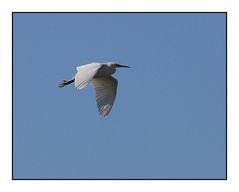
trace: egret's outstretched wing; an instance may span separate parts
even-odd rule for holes
[[[77,73],[74,78],[75,78],[75,87],[79,89],[83,89],[92,79],[97,72],[101,66],[102,65],[95,63],[97,64],[94,63],[90,64],[89,64],[77,67]]]
[[[116,79],[111,76],[106,76],[108,77],[96,77],[92,79],[91,83],[95,90],[96,94],[96,99],[97,105],[100,115],[104,117],[105,116],[109,114],[114,103],[115,97],[116,97],[117,85],[118,83]]]

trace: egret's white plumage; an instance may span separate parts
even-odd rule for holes
[[[84,65],[77,67],[77,72],[73,79],[69,81],[64,80],[59,86],[60,87],[64,87],[64,86],[74,82],[77,89],[83,89],[88,83],[92,83],[91,84],[95,90],[96,95],[96,99],[98,110],[101,116],[105,117],[105,116],[109,114],[112,108],[116,96],[118,81],[110,75],[115,74],[116,68],[121,67],[125,67],[129,68],[128,66],[120,65],[112,62],[108,62],[106,63],[92,63]]]

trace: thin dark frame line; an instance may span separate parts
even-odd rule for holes
[[[14,67],[13,69],[14,62],[13,47],[14,37],[13,33],[14,31],[13,26],[14,28],[14,22],[13,18],[14,20],[13,14],[15,13],[12,13],[12,180],[14,180],[14,162],[13,164],[14,156],[14,151],[13,153],[14,147],[13,148],[14,144],[14,133],[13,135],[14,129],[14,111],[13,113],[14,107],[14,86],[13,88],[14,84],[13,82],[14,80]]]
[[[77,180],[75,181],[84,180],[95,180],[93,181],[98,180],[149,180],[153,181],[152,180],[156,181],[165,180],[163,181],[168,180],[166,181],[172,180],[193,181],[200,181],[198,180],[203,181],[213,181],[217,180],[222,181],[220,180],[224,181],[228,179],[210,179],[212,178],[204,179],[188,179],[178,178],[180,179],[172,178],[173,179],[169,178],[168,179],[166,178],[160,179],[150,178],[144,179],[138,178],[140,179],[124,178],[126,179],[118,178],[113,178],[115,179],[109,178],[88,178],[78,179],[74,178],[60,179],[51,179],[53,178],[46,179],[42,178],[36,179],[29,178],[31,179],[25,178],[27,179],[22,178],[18,179],[12,179],[15,180],[25,180],[23,181],[28,180]]]
[[[139,13],[156,14],[180,14],[185,13],[187,14],[194,13],[192,14],[199,13],[205,14],[203,13],[209,14],[226,13],[228,12],[183,12],[185,11],[181,12],[150,12],[144,11],[146,12],[142,11],[132,12],[125,12],[121,11],[115,12],[110,11],[110,12],[105,11],[97,12],[69,12],[60,11],[56,12],[49,12],[45,11],[47,12],[11,12],[15,14],[15,13],[19,14],[24,13],[22,14],[28,13],[32,14],[39,13],[56,14],[59,13],[76,14],[86,14],[84,13],[88,14],[90,13],[90,14],[94,13],[98,14],[105,13],[124,13],[135,14]]]
[[[226,97],[225,103],[226,107],[225,105],[226,111],[226,121],[225,128],[226,126],[225,133],[226,138],[225,142],[226,142],[225,156],[226,160],[225,158],[226,166],[226,176],[225,176],[227,180],[228,171],[227,168],[227,157],[228,159],[227,154],[228,152],[227,147],[228,147],[227,145],[228,141],[227,126],[228,124],[227,119],[228,115],[227,106],[227,63],[228,59],[227,55],[228,51],[228,48],[227,43],[228,45],[227,38],[227,11],[225,14],[225,50],[226,48],[225,53],[226,51],[225,58],[225,64],[226,62],[225,71],[226,69],[225,76],[225,82],[226,80],[225,89],[225,94],[226,92],[225,99]]]
[[[227,44],[227,12],[12,12],[12,180],[158,180],[210,180],[227,180],[228,171],[227,168],[227,154],[228,152],[227,147],[228,147],[227,143],[228,139],[227,128],[228,121],[227,120],[227,85],[227,59],[228,61],[227,52],[228,51]],[[132,178],[82,178],[84,179],[68,178],[64,179],[62,178],[58,179],[50,178],[20,178],[18,179],[14,178],[14,147],[14,94],[14,14],[23,14],[21,13],[26,14],[40,13],[55,14],[59,13],[76,14],[83,14],[88,13],[92,14],[97,13],[95,14],[104,13],[130,13],[135,14],[139,13],[156,14],[179,14],[184,13],[188,14],[193,13],[193,14],[198,13],[205,14],[215,14],[219,13],[221,14],[225,14],[225,39],[226,43],[225,48],[226,46],[225,53],[225,68],[226,72],[225,77],[226,87],[225,85],[226,99],[225,103],[226,107],[226,117],[225,138],[226,136],[225,145],[226,149],[225,150],[225,159],[226,157],[225,163],[226,163],[225,167],[226,169],[225,178],[214,179],[212,178],[191,178],[193,179],[187,178],[163,178],[159,179],[155,178],[140,178],[136,179]]]

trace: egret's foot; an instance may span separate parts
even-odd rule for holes
[[[60,88],[61,88],[65,86],[67,82],[66,80],[62,80],[64,81],[57,86]]]
[[[57,86],[60,88],[61,88],[65,86],[65,85],[66,84],[62,83]]]

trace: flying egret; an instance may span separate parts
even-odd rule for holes
[[[80,66],[77,67],[77,72],[75,76],[70,80],[69,81],[65,80],[58,86],[61,88],[74,82],[76,88],[79,89],[83,89],[88,83],[92,83],[91,84],[95,90],[96,95],[96,99],[98,110],[100,115],[104,117],[109,114],[113,106],[116,95],[118,81],[114,77],[110,76],[115,73],[116,69],[117,68],[122,67],[131,68],[128,66],[121,65],[113,62],[108,62],[104,63],[93,63],[87,64]]]

